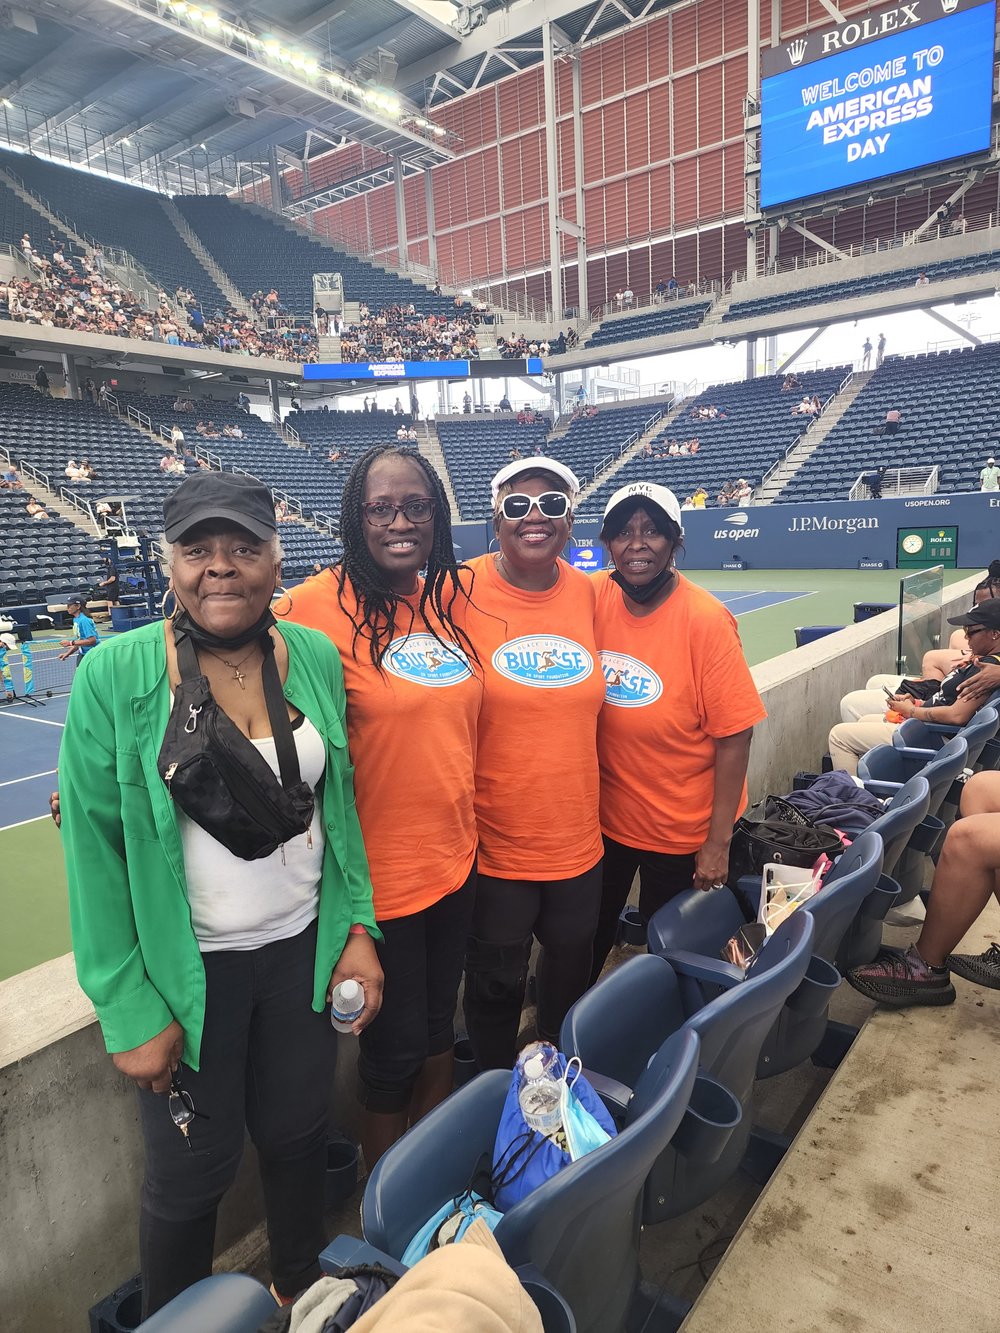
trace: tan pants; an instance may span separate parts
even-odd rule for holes
[[[865,689],[852,691],[843,696],[840,707],[842,722],[854,722],[864,717],[884,711],[886,698],[883,686],[895,692],[902,677],[898,672],[893,674],[876,674],[868,679]]]
[[[830,731],[828,744],[834,769],[845,771],[856,777],[858,768],[858,760],[872,748],[882,744],[890,744],[898,724],[886,722],[882,714],[870,714],[852,722],[843,722],[834,726]]]

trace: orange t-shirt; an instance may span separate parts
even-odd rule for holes
[[[595,629],[606,688],[606,701],[599,720],[598,742],[601,776],[601,828],[610,838],[630,847],[673,854],[690,854],[702,846],[708,831],[714,799],[714,740],[736,734],[767,717],[747,666],[734,617],[716,598],[679,574],[677,587],[660,608],[641,618],[628,611],[622,591],[605,572],[594,576],[597,598]],[[739,810],[747,805],[745,783]]]
[[[594,591],[590,578],[559,560],[557,584],[542,593],[514,588],[498,575],[492,554],[467,561],[475,575],[467,628],[485,671],[485,692],[480,721],[476,792],[480,873],[498,878],[555,881],[575,877],[594,866],[603,853],[598,816],[599,784],[596,744],[597,720],[604,694],[593,631]]]
[[[358,815],[370,865],[376,920],[386,920],[417,913],[462,886],[475,859],[477,839],[474,806],[477,722],[484,689],[463,652],[459,659],[445,651],[418,617],[419,595],[400,600],[395,636],[385,655],[381,674],[371,663],[368,638],[361,638],[352,652],[353,622],[338,603],[338,575],[328,569],[295,588],[278,608],[279,615],[323,632],[337,645],[343,664],[347,701],[347,723]],[[355,594],[349,582],[343,592],[348,613],[356,610]],[[434,621],[440,638],[453,643],[451,632]]]

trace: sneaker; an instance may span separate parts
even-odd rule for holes
[[[993,943],[980,955],[969,955],[955,954],[949,955],[946,961],[950,969],[968,981],[992,989],[1000,989],[1000,945]]]
[[[885,924],[898,927],[902,927],[922,924],[926,916],[926,911],[923,899],[918,896],[911,900],[889,910],[884,918]]]
[[[955,1001],[956,993],[947,968],[930,968],[912,946],[905,950],[883,948],[874,962],[849,972],[846,979],[852,987],[867,997],[888,1008],[903,1008],[916,1005],[935,1006],[948,1005]]]

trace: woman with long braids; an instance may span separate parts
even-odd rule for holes
[[[341,651],[348,699],[348,735],[354,764],[357,807],[371,868],[376,918],[383,937],[376,947],[386,980],[382,1012],[362,1035],[359,1062],[360,1095],[363,1104],[362,1145],[369,1170],[405,1129],[448,1095],[452,1087],[453,1020],[475,896],[477,839],[474,803],[477,728],[482,692],[478,661],[464,628],[468,605],[452,543],[448,500],[436,472],[414,448],[381,445],[371,449],[353,466],[345,484],[341,514],[343,562],[298,586],[277,609],[278,616],[324,631]]]

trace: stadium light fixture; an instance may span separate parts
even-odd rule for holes
[[[364,84],[341,72],[324,68],[313,53],[290,45],[275,34],[255,34],[242,21],[231,21],[213,9],[183,0],[107,0],[116,7],[146,19],[269,74],[361,115],[425,148],[431,148],[438,160],[451,159],[455,153],[443,142],[449,137],[447,129],[421,115],[416,106],[404,106],[402,99],[391,90]]]

